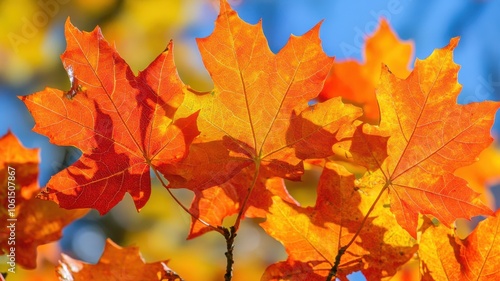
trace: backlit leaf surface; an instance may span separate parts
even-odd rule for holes
[[[63,255],[57,270],[59,277],[62,281],[78,281],[95,280],[118,281],[127,281],[146,280],[151,281],[155,280],[162,281],[178,281],[182,280],[178,275],[167,266],[167,261],[151,263],[145,263],[141,256],[137,247],[129,247],[123,248],[117,245],[108,238],[104,251],[98,263],[94,265],[85,263],[71,258],[69,256]]]
[[[421,258],[424,271],[424,280],[461,280],[465,281],[476,280],[498,280],[500,277],[500,271],[498,267],[500,255],[500,221],[498,217],[500,209],[494,215],[479,223],[477,227],[466,239],[462,240],[458,239],[449,229],[441,225],[435,226],[430,226],[424,233],[420,245],[419,254]]]
[[[344,168],[330,162],[323,171],[318,188],[318,199],[314,207],[301,208],[282,201],[279,197],[273,197],[274,204],[270,207],[270,213],[262,226],[269,234],[280,241],[285,247],[289,256],[287,261],[274,264],[267,268],[261,280],[324,280],[332,267],[340,247],[348,243],[354,236],[380,189],[376,190],[365,190],[365,196],[361,196],[361,192],[354,187],[354,176]],[[397,223],[387,208],[380,204],[368,219],[366,224],[358,237],[342,258],[337,276],[344,281],[348,274],[360,270],[368,277],[378,279],[395,274],[395,269],[406,262],[416,250],[415,242]],[[384,257],[382,260],[376,257]]]
[[[68,92],[50,88],[22,98],[36,121],[34,130],[49,137],[52,143],[59,145],[74,146],[83,151],[82,157],[68,168],[54,176],[48,183],[42,198],[52,200],[65,208],[95,208],[102,214],[106,213],[122,199],[126,192],[130,193],[138,210],[147,202],[151,191],[150,166],[164,172],[164,165],[175,163],[185,157],[189,144],[198,133],[196,125],[196,114],[183,118],[175,119],[174,113],[182,101],[184,86],[177,75],[172,56],[172,44],[145,70],[136,77],[111,44],[105,41],[98,27],[92,32],[82,32],[72,26],[68,19],[66,26],[67,49],[62,56],[63,64],[69,75],[72,86]]]
[[[246,196],[250,192],[249,202],[252,207],[265,210],[269,207],[272,193],[264,190],[265,179],[275,177],[299,180],[303,170],[302,160],[308,158],[327,157],[332,154],[331,147],[351,125],[352,121],[361,115],[361,110],[353,106],[345,105],[337,98],[311,107],[307,103],[318,95],[333,61],[323,53],[318,36],[319,24],[302,36],[292,36],[286,46],[276,54],[272,53],[263,34],[261,24],[251,25],[243,22],[225,1],[221,1],[220,13],[215,24],[215,30],[209,37],[197,40],[204,63],[214,82],[215,88],[209,93],[202,94],[191,91],[187,94],[182,109],[187,113],[199,112],[198,125],[201,131],[188,156],[180,165],[178,177],[170,177],[171,187],[186,187],[193,190],[197,196],[191,209],[206,221],[219,223],[223,218],[234,213],[243,206]],[[310,145],[307,153],[298,152],[295,148]],[[280,192],[285,200],[292,201],[286,192]],[[209,200],[217,196],[228,200]],[[246,216],[256,216],[254,211]],[[210,208],[204,208],[209,202]],[[203,196],[206,200],[197,197]]]
[[[462,87],[457,82],[458,66],[452,61],[452,52],[458,43],[458,38],[451,40],[450,44],[442,49],[435,50],[431,56],[423,61],[418,59],[412,72],[407,79],[399,79],[386,68],[382,71],[381,84],[377,94],[381,110],[381,128],[390,134],[387,150],[389,156],[382,167],[386,180],[390,183],[389,190],[391,197],[391,209],[402,226],[416,238],[418,213],[436,216],[444,225],[450,225],[458,218],[467,218],[492,212],[477,198],[478,194],[468,187],[466,181],[453,175],[455,169],[473,163],[478,155],[492,142],[490,131],[496,110],[500,106],[498,102],[485,102],[459,105],[455,102]]]

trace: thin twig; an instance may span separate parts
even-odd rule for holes
[[[203,220],[197,216],[194,215],[188,208],[184,206],[172,192],[170,189],[163,180],[158,171],[153,167],[152,168],[152,169],[156,176],[177,204],[187,213],[193,218],[197,220],[206,226],[224,235],[224,232],[218,227],[216,227]]]
[[[332,281],[332,278],[335,278],[340,264],[341,258],[345,253],[350,246],[354,243],[356,239],[359,235],[367,220],[369,216],[374,209],[377,203],[382,196],[383,193],[387,190],[390,183],[388,180],[381,190],[365,216],[358,229],[354,235],[348,243],[344,246],[339,249],[336,257],[334,265],[331,269],[328,276],[327,277],[326,281]]]
[[[186,88],[188,91],[193,93],[197,95],[202,95],[211,93],[211,91],[207,91],[201,92],[203,91],[198,91],[194,89],[189,86],[186,87]]]
[[[224,280],[227,281],[231,281],[232,277],[232,272],[234,261],[233,251],[234,249],[234,240],[237,235],[235,226],[231,226],[229,229],[224,227],[220,227],[220,229],[224,232],[224,236],[226,240],[226,246],[227,250],[225,253],[227,263],[226,264],[226,272],[224,276]]]
[[[347,249],[348,248],[344,246],[339,249],[337,256],[336,256],[334,265],[331,269],[328,276],[327,277],[326,281],[331,281],[332,279],[332,278],[336,277],[337,271],[340,264],[341,258]]]
[[[227,250],[225,253],[226,259],[226,272],[224,276],[224,281],[231,281],[232,277],[232,272],[234,261],[233,251],[234,247],[234,240],[237,234],[237,230],[239,229],[240,223],[243,217],[244,211],[249,200],[251,194],[256,184],[259,173],[260,167],[260,159],[256,161],[255,171],[252,182],[249,188],[245,198],[241,206],[236,219],[235,224],[228,229],[228,228],[220,226],[219,230],[223,231],[223,236],[225,237]]]

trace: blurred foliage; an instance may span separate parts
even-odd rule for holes
[[[204,88],[211,85],[207,78],[201,78],[199,73],[204,71],[199,62],[193,61],[193,57],[199,56],[195,50],[193,35],[183,36],[190,26],[194,26],[206,16],[215,17],[214,1],[204,0],[152,0],[144,1],[122,0],[87,1],[81,0],[5,0],[0,2],[0,32],[6,36],[0,37],[0,80],[3,84],[15,87],[38,80],[43,80],[45,85],[69,85],[58,56],[64,51],[63,24],[68,16],[77,27],[88,31],[99,25],[110,41],[114,41],[119,51],[135,72],[146,67],[166,46],[169,40],[173,38],[180,44],[176,55],[181,72],[191,69],[193,77],[183,77],[190,81],[202,81],[191,86]]]

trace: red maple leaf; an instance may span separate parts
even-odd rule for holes
[[[151,190],[150,167],[164,172],[164,166],[177,162],[184,158],[191,142],[198,133],[196,125],[196,114],[181,118],[176,118],[175,113],[183,98],[184,87],[177,74],[173,60],[171,42],[161,55],[136,77],[126,63],[119,55],[113,46],[106,42],[98,28],[89,33],[77,30],[68,20],[66,26],[67,50],[62,56],[62,60],[72,82],[72,87],[69,92],[48,88],[43,91],[21,98],[32,114],[36,122],[34,130],[49,137],[51,142],[58,145],[74,146],[83,151],[82,157],[68,168],[52,177],[40,197],[54,201],[64,208],[95,208],[102,214],[106,213],[122,199],[126,192],[130,193],[138,210],[144,206],[150,195]]]

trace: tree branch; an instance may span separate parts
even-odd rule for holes
[[[248,189],[248,191],[241,207],[237,216],[236,221],[234,225],[235,230],[238,230],[246,208],[246,206],[249,200],[251,194],[256,184],[260,169],[260,159],[256,161],[255,171],[251,185]]]

